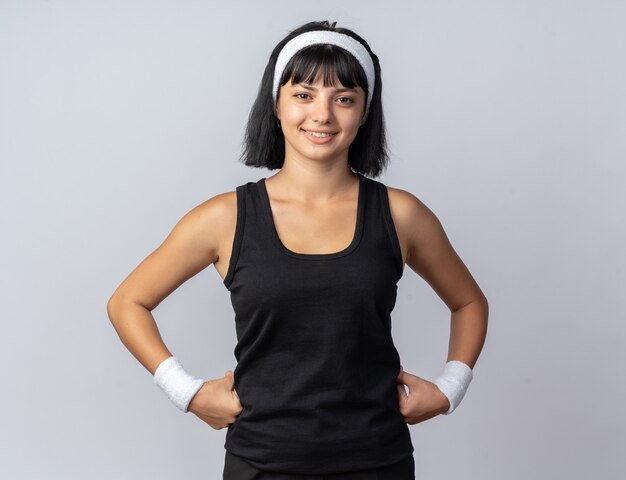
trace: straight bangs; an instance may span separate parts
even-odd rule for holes
[[[293,56],[286,66],[280,81],[281,86],[285,85],[290,79],[293,84],[303,83],[313,84],[321,73],[324,86],[334,86],[337,79],[344,87],[351,88],[358,86],[364,90],[367,99],[368,87],[367,78],[363,69],[357,59],[347,51],[334,45],[312,45],[303,49]]]

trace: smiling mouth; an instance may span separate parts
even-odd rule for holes
[[[332,133],[333,132],[318,132],[306,130],[302,130],[305,132],[315,137],[319,138],[323,138],[330,137],[336,135],[336,132]]]

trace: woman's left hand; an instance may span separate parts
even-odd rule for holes
[[[400,410],[405,419],[405,423],[412,425],[446,412],[450,406],[449,400],[439,389],[436,384],[415,375],[405,372],[402,367],[396,380],[397,384]],[[404,385],[408,387],[409,391],[407,395]]]

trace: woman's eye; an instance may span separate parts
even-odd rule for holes
[[[341,97],[338,99],[340,102],[341,103],[345,103],[349,104],[350,103],[354,103],[354,100],[352,98],[348,97]]]
[[[305,93],[298,93],[294,95],[297,98],[301,99],[305,99],[309,97],[309,95]]]

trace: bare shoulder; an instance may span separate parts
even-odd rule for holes
[[[439,219],[427,205],[413,194],[405,190],[388,187],[388,194],[391,213],[393,218],[401,245],[406,251],[406,264],[429,283],[435,291],[451,310],[456,310],[476,299],[486,302],[486,298],[480,289],[466,266],[453,247],[443,226]]]
[[[416,220],[415,216],[421,217],[425,220],[433,213],[417,196],[410,192],[402,189],[389,186],[387,186],[390,207],[393,211],[394,217],[397,216],[399,221],[410,219],[412,221]]]
[[[221,251],[227,246],[232,237],[231,233],[235,230],[237,217],[237,196],[235,190],[217,194],[198,205],[192,211],[196,210],[201,225],[206,234],[206,237],[215,253],[215,262],[219,260]]]
[[[404,260],[409,264],[411,256],[415,254],[423,243],[432,241],[443,234],[443,229],[439,220],[432,210],[421,200],[415,195],[409,191],[398,188],[387,186],[390,210],[396,229],[403,253]]]

